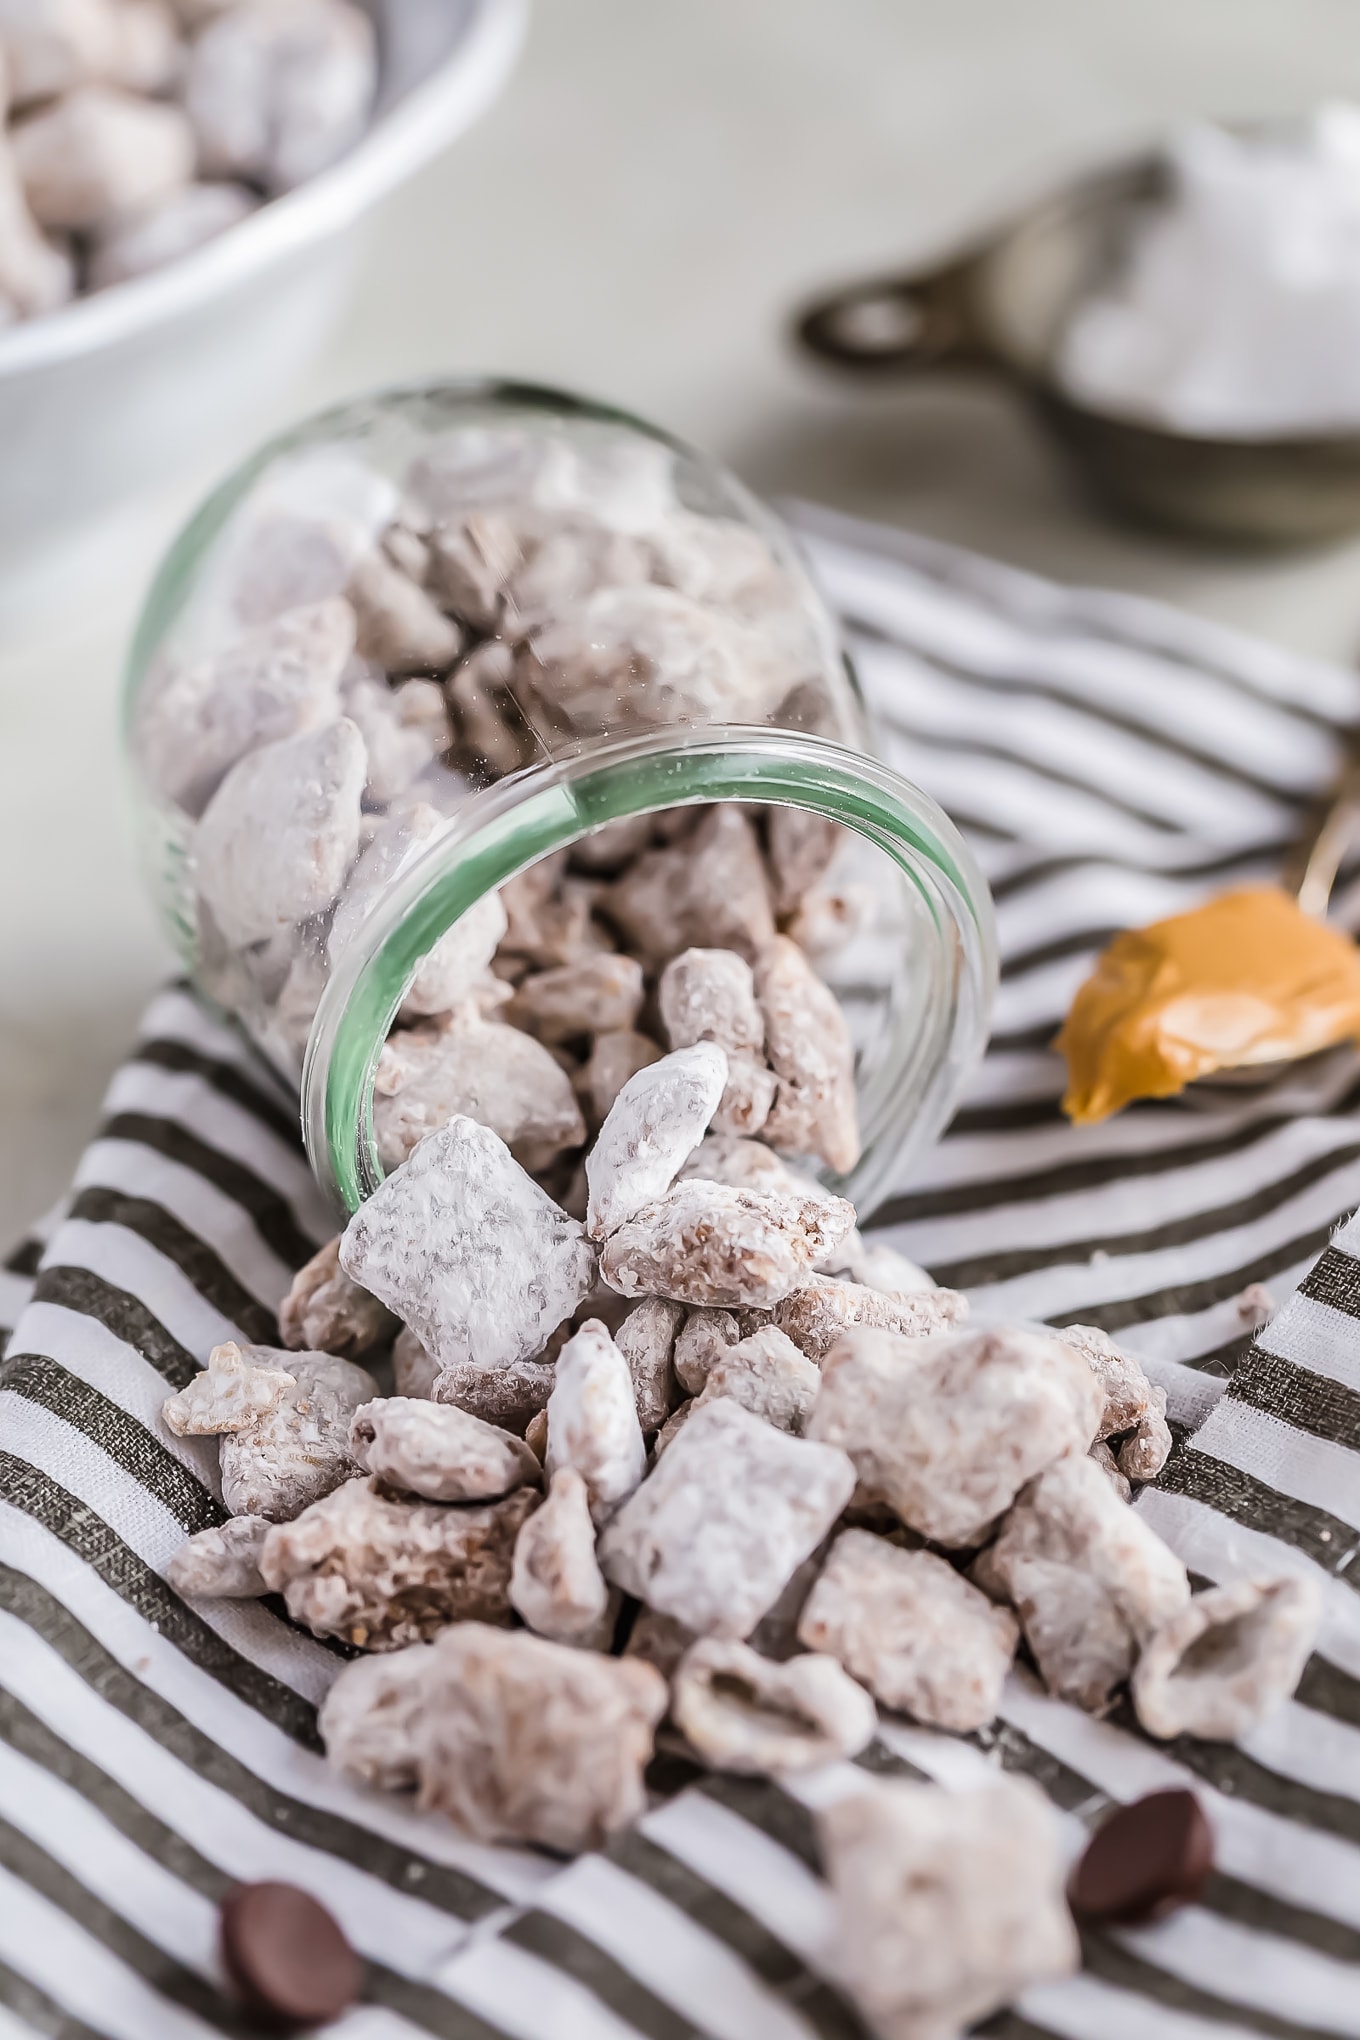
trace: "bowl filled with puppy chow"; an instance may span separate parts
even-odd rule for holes
[[[450,144],[492,100],[512,66],[524,25],[520,0],[88,0],[4,0],[0,7],[0,355],[0,544],[11,562],[49,545],[57,534],[227,445],[315,355],[345,307],[372,208]]]

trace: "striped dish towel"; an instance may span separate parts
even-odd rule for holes
[[[1360,1077],[1349,1052],[1260,1090],[1208,1090],[1077,1132],[1060,1118],[1061,1069],[1045,1047],[1093,951],[1113,929],[1185,907],[1215,887],[1271,874],[1360,711],[1360,683],[1138,600],[1061,590],[961,554],[807,512],[801,523],[898,762],[968,828],[997,894],[1004,968],[993,1048],[948,1136],[881,1209],[886,1236],[989,1311],[1108,1326],[1167,1387],[1179,1442],[1165,1476],[1138,1504],[1202,1581],[1297,1567],[1323,1583],[1325,1624],[1296,1698],[1240,1746],[1149,1743],[1126,1712],[1097,1723],[1014,1676],[993,1731],[947,1739],[887,1716],[861,1767],[956,1784],[999,1764],[1035,1776],[1057,1805],[1072,1848],[1109,1805],[1165,1783],[1194,1783],[1218,1831],[1218,1868],[1201,1902],[1158,1927],[1089,1935],[1082,1974],[987,2022],[1004,2040],[1194,2040],[1360,2034],[1360,1225],[1330,1235],[1360,1197]],[[319,1754],[315,1708],[341,1660],[263,1604],[182,1603],[161,1576],[181,1537],[223,1515],[202,1446],[163,1434],[156,1412],[222,1338],[269,1340],[290,1273],[329,1229],[295,1137],[295,1104],[232,1035],[178,988],[155,1000],[66,1201],[12,1260],[0,1297],[13,1329],[0,1378],[0,2040],[191,2040],[245,2030],[217,1965],[216,1903],[234,1880],[277,1876],[308,1886],[332,1908],[369,1962],[366,2000],[340,2023],[372,2040],[856,2040],[864,2031],[838,1985],[811,1811],[855,1773],[845,1765],[783,1787],[656,1762],[652,1810],[609,1848],[571,1863],[465,1843],[451,1827],[337,1779]],[[1284,1305],[1253,1343],[1258,1282]]]

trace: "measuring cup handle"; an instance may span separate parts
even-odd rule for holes
[[[971,297],[976,258],[971,256],[931,271],[863,281],[815,300],[796,317],[794,331],[799,344],[821,360],[860,373],[920,372],[943,367],[986,366],[993,358],[979,324]]]

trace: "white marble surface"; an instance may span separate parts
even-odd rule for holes
[[[1007,397],[955,384],[860,393],[824,381],[790,356],[782,332],[789,306],[826,282],[936,250],[1047,182],[1197,111],[1229,116],[1295,110],[1325,93],[1360,92],[1360,14],[1350,0],[951,0],[540,0],[525,58],[505,98],[473,135],[390,206],[374,237],[363,288],[339,340],[296,400],[301,407],[371,384],[449,370],[499,370],[577,386],[632,406],[731,460],[758,487],[801,493],[972,544],[1044,571],[1163,594],[1306,649],[1348,658],[1360,647],[1360,543],[1282,562],[1195,555],[1119,531],[1086,511]],[[116,671],[155,555],[206,477],[192,478],[165,499],[122,514],[87,554],[0,609],[0,1239],[61,1191],[139,1008],[169,963],[143,898],[121,787],[116,735]]]

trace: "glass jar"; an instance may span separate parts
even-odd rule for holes
[[[804,835],[839,845],[805,899],[774,897],[780,925],[814,955],[849,1019],[861,1141],[858,1160],[838,1170],[805,1156],[825,1181],[867,1210],[913,1147],[938,1135],[985,1043],[996,969],[991,900],[973,857],[937,805],[874,756],[863,704],[831,619],[784,527],[729,473],[630,416],[542,388],[466,381],[382,394],[319,415],[256,453],[205,502],[163,561],[129,654],[125,719],[146,865],[171,936],[200,986],[300,1090],[302,1127],[314,1172],[343,1208],[354,1209],[385,1174],[374,1123],[375,1079],[387,1040],[477,904],[543,860],[589,941],[607,953],[622,881],[607,846],[646,838],[659,910],[701,943],[710,927],[668,896],[689,883],[683,840],[697,806],[737,804],[717,832],[768,859],[776,808],[809,817]],[[492,993],[504,998],[516,972],[497,950]],[[658,1034],[653,957],[641,1021]],[[650,932],[633,908],[631,947],[647,961]],[[738,911],[718,883],[717,921]]]

